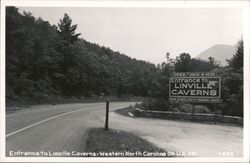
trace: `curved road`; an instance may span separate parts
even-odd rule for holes
[[[104,127],[105,103],[94,103],[92,104],[68,104],[56,105],[38,106],[38,108],[33,108],[27,109],[6,115],[6,155],[9,156],[11,151],[25,151],[29,152],[34,151],[36,152],[43,151],[59,152],[64,151],[83,151],[86,137],[87,139],[87,129],[94,127]],[[119,102],[121,103],[110,103],[110,111],[117,109],[126,107],[135,103]]]
[[[6,156],[12,156],[11,151],[23,151],[32,152],[49,151],[53,152],[72,151],[76,151],[83,152],[85,148],[85,143],[87,136],[88,129],[92,127],[104,127],[105,113],[105,103],[94,103],[90,104],[71,104],[49,105],[38,106],[8,114],[6,116]],[[132,102],[115,102],[110,104],[110,128],[113,128],[134,133],[144,138],[162,148],[168,151],[191,152],[195,152],[195,156],[216,157],[226,153],[235,156],[242,156],[243,152],[242,146],[243,142],[243,130],[241,127],[237,127],[217,125],[213,125],[193,123],[144,118],[137,118],[121,116],[113,112],[114,110],[136,104]]]

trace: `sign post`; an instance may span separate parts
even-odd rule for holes
[[[108,125],[109,117],[109,101],[106,101],[106,114],[105,127],[105,131],[108,131],[109,129]]]

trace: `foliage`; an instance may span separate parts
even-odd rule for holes
[[[239,69],[237,70],[232,67],[228,66],[223,68],[212,70],[215,72],[221,77],[221,91],[222,97],[221,97],[223,101],[220,105],[219,103],[218,111],[219,109],[222,114],[238,116],[243,116],[243,98],[244,100],[243,93],[244,89],[243,84],[243,73],[242,69]]]
[[[242,38],[238,43],[238,46],[236,51],[232,58],[227,60],[228,63],[230,67],[233,67],[235,69],[239,69],[243,68],[243,64],[244,58],[243,60],[244,46]]]
[[[52,25],[40,18],[36,19],[30,13],[25,12],[21,15],[16,7],[6,7],[6,99],[8,104],[14,101],[31,101],[39,103],[54,97],[70,98],[75,97],[80,98],[84,97],[89,98],[93,96],[101,97],[106,96],[128,96],[132,95],[137,96],[148,96],[148,91],[154,76],[150,76],[155,73],[157,69],[153,64],[143,61],[136,60],[118,52],[113,51],[109,48],[100,46],[89,42],[79,37],[80,33],[76,33],[77,25],[73,25],[72,20],[66,13],[57,26]]]
[[[198,105],[192,106],[191,104],[182,104],[184,105],[180,105],[180,107],[176,108],[177,112],[191,113],[193,112],[193,108],[194,106],[194,113],[207,113],[207,114],[211,113],[211,110],[206,106],[202,105]]]
[[[167,111],[172,111],[172,107],[170,105],[169,107],[169,102],[163,98],[147,98],[149,99],[145,99],[141,105],[140,108],[144,110],[152,110]]]
[[[80,34],[81,33],[75,34],[75,31],[77,27],[77,25],[70,25],[72,24],[72,20],[69,16],[69,15],[65,13],[63,19],[60,19],[60,23],[58,24],[59,30],[58,28],[58,33],[62,38],[62,39],[64,42],[73,44],[76,40],[77,42],[78,37]]]
[[[229,66],[221,68],[216,69],[212,70],[217,73],[217,75],[221,77],[222,80],[221,83],[222,88],[221,89],[222,98],[223,102],[219,105],[219,111],[223,114],[237,116],[241,116],[242,118],[244,111],[244,102],[243,104],[244,97],[243,92],[244,94],[244,87],[243,82],[244,78],[243,73],[243,54],[244,56],[243,47],[243,40],[238,41],[238,46],[236,51],[232,58],[227,60],[229,64]]]
[[[178,72],[204,72],[209,71],[215,68],[218,68],[220,64],[220,63],[213,58],[214,57],[209,57],[208,60],[204,60],[197,58],[191,58],[190,54],[186,53],[181,53],[177,58],[176,56],[175,65],[175,71]]]

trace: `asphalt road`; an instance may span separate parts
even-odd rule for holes
[[[53,152],[70,151],[83,151],[84,149],[85,140],[87,137],[87,130],[92,127],[104,127],[105,103],[94,103],[92,104],[71,104],[57,105],[39,106],[41,107],[27,109],[13,113],[7,114],[6,119],[6,155],[9,156],[11,151],[24,151],[31,152],[49,151]],[[135,104],[131,102],[121,102],[117,103],[110,103],[110,111],[117,109],[126,107],[133,104]]]
[[[104,127],[105,115],[105,103],[95,103],[91,104],[69,104],[40,106],[11,113],[6,115],[6,155],[9,156],[11,151],[23,151],[32,152],[49,151],[53,152],[72,151],[79,151],[83,152],[85,148],[85,144],[88,129],[92,127]],[[156,119],[126,117],[115,113],[114,110],[135,104],[131,102],[118,102],[116,103],[110,103],[110,128],[113,128],[131,132],[146,139],[167,151],[190,152],[195,152],[197,157],[215,157],[220,156],[223,154],[229,154],[235,156],[242,156],[243,146],[243,130],[241,127],[237,127],[218,125],[213,125],[185,122],[172,121]]]

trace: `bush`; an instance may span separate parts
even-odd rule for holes
[[[144,110],[150,110],[167,111],[179,112],[188,113],[192,113],[193,111],[193,105],[189,104],[172,104],[162,98],[160,99],[154,99],[150,98],[148,99],[143,101],[142,104],[135,106],[137,107]],[[207,106],[199,105],[194,105],[194,112],[197,113],[204,113],[211,114],[212,112]]]
[[[204,113],[211,114],[212,113],[210,109],[206,106],[200,105],[195,105],[195,111],[194,109],[195,113]]]
[[[184,104],[180,105],[178,108],[177,106],[177,110],[179,110],[179,112],[192,113],[193,112],[193,108],[191,104]]]
[[[178,110],[178,112],[191,113],[193,113],[193,106],[194,108],[194,113],[202,113],[211,114],[212,112],[207,106],[199,105],[183,104],[181,104],[178,108],[177,106],[175,110]]]
[[[166,111],[173,111],[174,108],[173,107],[170,103],[163,98],[159,98],[155,99],[153,98],[149,98],[145,100],[142,103],[140,108],[144,110],[151,110]]]

